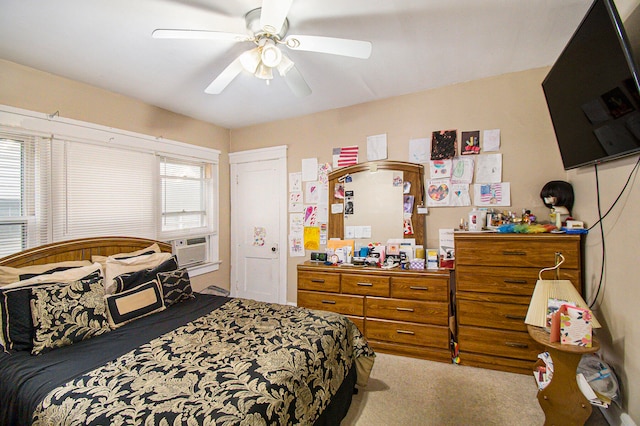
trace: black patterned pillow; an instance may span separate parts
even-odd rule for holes
[[[194,298],[189,276],[188,272],[185,268],[179,270],[158,273],[157,277],[162,287],[164,296],[164,302],[167,307],[178,302]]]
[[[75,281],[90,281],[100,278],[101,274],[100,269],[92,266],[72,269],[76,272],[69,274],[58,272],[51,275],[41,275],[46,279],[42,281],[34,281],[30,280],[20,282],[0,288],[0,324],[3,328],[0,332],[0,340],[4,340],[4,350],[12,350],[19,351],[26,350],[31,351],[33,347],[33,338],[34,332],[31,308],[31,288],[55,285],[62,285]],[[88,273],[92,268],[92,272]]]
[[[49,286],[31,288],[31,309],[34,331],[32,354],[36,355],[60,347],[69,345],[110,331],[104,300],[104,288],[102,276],[94,274],[91,279],[77,281],[66,284],[56,284]]]
[[[173,271],[178,269],[177,257],[175,255],[170,258],[159,265],[151,268],[148,268],[137,271],[129,272],[116,276],[113,281],[115,287],[113,293],[117,293],[131,289],[156,278],[157,273]]]

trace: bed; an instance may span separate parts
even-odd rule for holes
[[[343,316],[328,312],[193,292],[186,271],[179,268],[168,244],[148,239],[124,237],[99,237],[49,244],[0,259],[0,425],[46,424],[161,424],[228,425],[297,424],[338,425],[348,411],[356,385],[365,386],[376,356],[354,324]]]

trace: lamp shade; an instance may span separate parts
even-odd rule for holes
[[[272,68],[268,67],[264,63],[260,63],[257,68],[254,74],[257,77],[264,80],[269,80],[273,79],[273,75]]]
[[[525,320],[525,324],[541,327],[546,327],[549,299],[558,299],[573,303],[577,306],[582,308],[589,309],[587,304],[578,292],[570,280],[545,280],[539,279],[536,284],[531,300]],[[592,315],[592,328],[600,328],[601,326],[595,317]]]
[[[240,55],[239,59],[242,66],[247,72],[254,74],[261,60],[260,55],[260,48],[255,48],[250,50],[246,51]]]
[[[273,40],[267,39],[261,48],[261,59],[263,64],[270,68],[277,67],[282,59],[282,53]]]

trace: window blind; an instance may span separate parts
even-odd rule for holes
[[[55,139],[53,143],[53,223],[53,241],[95,236],[120,235],[155,238],[156,234],[154,189],[156,160],[154,154],[86,143]]]

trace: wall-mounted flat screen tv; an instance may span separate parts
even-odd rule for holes
[[[633,154],[640,153],[640,33],[640,6],[636,7],[623,22],[612,0],[595,0],[578,28],[542,83],[563,163],[566,170],[595,164]]]

